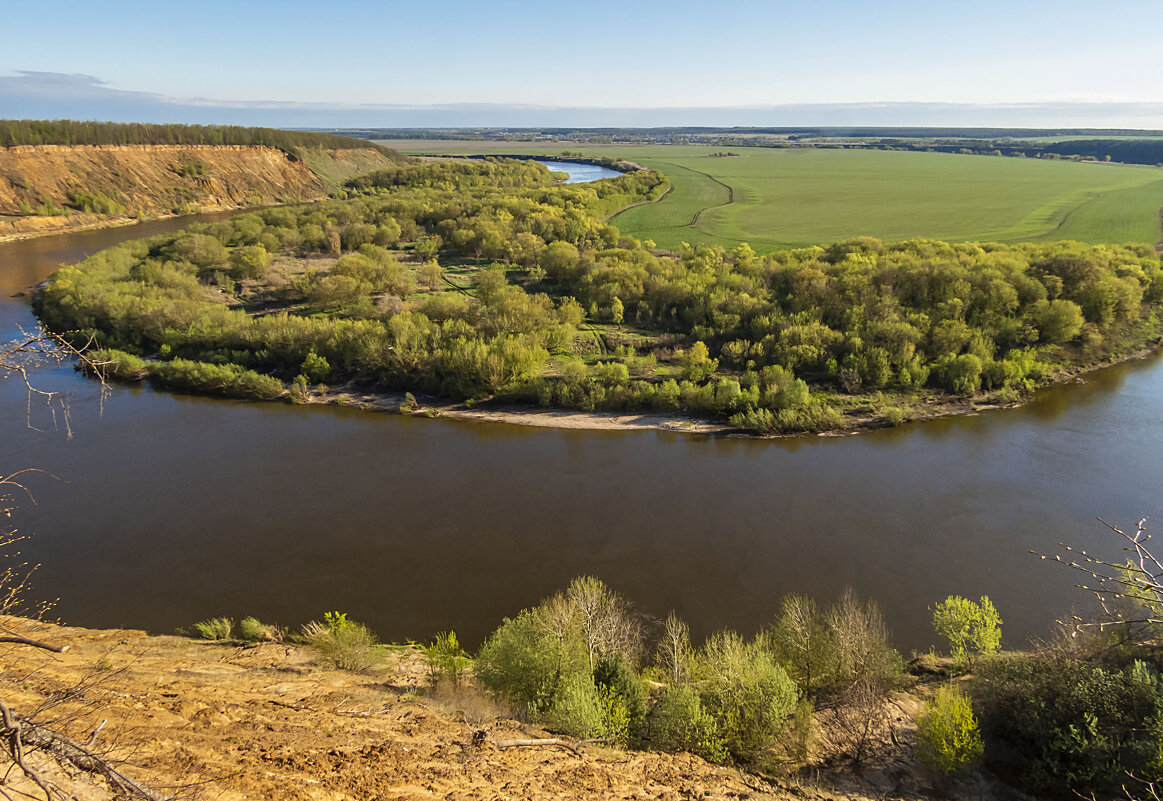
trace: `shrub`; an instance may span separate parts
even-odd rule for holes
[[[1111,671],[1082,659],[1038,656],[991,659],[979,671],[982,681],[978,686],[982,728],[992,754],[996,744],[1006,749],[1020,771],[1024,785],[1035,791],[1058,790],[1083,793],[1115,789],[1128,771],[1144,776],[1158,757],[1158,743],[1163,741],[1163,691],[1137,679],[1134,670]]]
[[[673,685],[683,683],[688,679],[691,666],[693,652],[690,640],[689,627],[671,610],[663,626],[663,631],[656,648],[655,663]]]
[[[148,371],[147,363],[138,356],[115,349],[100,349],[87,354],[89,361],[108,378],[126,381],[132,381],[139,380],[147,375]]]
[[[304,403],[309,399],[308,380],[305,375],[299,374],[292,381],[288,391],[289,396],[292,402],[296,404]]]
[[[331,376],[331,366],[326,358],[317,354],[313,349],[307,354],[302,363],[300,370],[300,375],[303,375],[309,382],[317,384],[326,382]]]
[[[953,687],[945,686],[940,688],[917,722],[917,753],[923,764],[930,770],[940,775],[962,772],[975,766],[983,755],[984,747],[977,721],[968,698]]]
[[[703,705],[713,714],[729,752],[736,757],[746,757],[769,745],[781,728],[798,700],[796,688],[784,669],[776,664],[772,656],[754,643],[745,643],[740,636],[732,632],[722,632],[711,637],[698,656],[696,674]]]
[[[958,662],[971,661],[973,654],[988,655],[999,651],[1001,643],[1001,619],[988,596],[982,596],[979,603],[957,596],[950,595],[934,609],[933,624],[937,633],[949,641],[952,655]]]
[[[646,709],[646,690],[640,678],[621,655],[613,655],[602,660],[594,670],[594,682],[599,692],[605,721],[608,732],[624,744],[629,744],[640,739],[643,731]]]
[[[807,762],[813,737],[813,716],[814,706],[811,699],[805,696],[798,701],[794,714],[792,727],[790,733],[790,754],[793,759],[799,762]]]
[[[226,640],[231,638],[234,624],[230,618],[224,617],[219,617],[198,622],[194,624],[194,628],[201,638],[209,640]]]
[[[358,672],[368,671],[380,661],[381,655],[377,647],[379,638],[365,625],[348,619],[345,613],[331,612],[325,614],[323,622],[311,621],[303,627],[301,637],[306,644],[319,652],[323,661],[337,668]]]
[[[601,695],[590,678],[583,675],[575,675],[561,687],[546,715],[550,727],[556,731],[579,738],[601,738],[610,733],[607,728],[607,717],[603,708]]]
[[[161,386],[188,391],[269,400],[281,396],[284,390],[282,381],[233,364],[221,365],[176,358],[170,361],[153,363],[149,367],[150,379]]]
[[[265,624],[253,617],[246,617],[238,622],[238,635],[240,639],[249,642],[282,642],[282,633],[277,626]]]
[[[837,642],[828,626],[826,618],[813,599],[798,594],[784,597],[779,615],[768,636],[768,640],[773,653],[803,693],[813,695],[828,686],[836,667],[837,659]]]
[[[67,194],[67,205],[81,212],[108,215],[119,215],[125,213],[125,207],[103,193],[95,191],[69,190]]]
[[[431,683],[435,686],[442,680],[454,686],[458,686],[462,675],[470,661],[465,657],[455,632],[449,631],[438,633],[433,643],[424,649],[429,668]]]
[[[649,740],[652,745],[663,750],[673,752],[689,751],[711,762],[724,762],[727,757],[727,749],[714,717],[704,709],[698,693],[691,686],[679,685],[666,688],[650,711],[647,723]]]
[[[966,353],[939,361],[936,366],[939,378],[943,387],[950,393],[960,395],[972,395],[980,388],[983,363],[978,356]]]
[[[911,420],[912,416],[910,411],[896,406],[887,406],[882,411],[882,415],[887,425],[894,427],[902,424]]]
[[[563,595],[556,596],[545,604],[546,608],[560,607],[558,614],[574,618],[586,647],[590,669],[595,669],[600,660],[619,655],[631,666],[636,665],[642,648],[642,633],[639,619],[633,615],[628,602],[598,579],[591,576],[574,578]]]
[[[889,645],[887,628],[878,606],[873,601],[861,602],[851,589],[846,589],[836,603],[829,607],[827,614],[827,624],[835,643],[833,669],[832,691],[841,694],[848,688],[860,683],[868,684],[886,690],[899,684],[904,672],[903,662],[899,653]]]
[[[255,279],[263,277],[266,273],[272,259],[266,248],[262,244],[240,246],[230,253],[231,276],[236,279]]]
[[[547,712],[554,706],[565,687],[584,679],[591,682],[586,648],[574,623],[553,619],[543,607],[536,610],[524,610],[515,618],[506,620],[482,645],[474,661],[474,672],[484,686],[501,695],[509,697],[534,716]]]

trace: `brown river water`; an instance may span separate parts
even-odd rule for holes
[[[339,408],[215,400],[120,386],[102,403],[95,384],[65,368],[39,371],[40,386],[69,392],[73,438],[14,380],[0,381],[0,473],[33,466],[48,472],[27,477],[37,503],[23,502],[14,520],[27,535],[22,557],[40,565],[33,594],[59,600],[54,613],[71,625],[143,628],[164,634],[208,616],[254,616],[292,626],[337,609],[372,625],[386,640],[423,639],[451,627],[472,647],[501,621],[585,573],[597,575],[657,618],[674,608],[699,636],[726,626],[750,634],[769,622],[783,594],[800,591],[830,601],[847,585],[880,602],[898,647],[923,650],[936,643],[929,626],[931,605],[952,593],[993,598],[1004,620],[1008,646],[1048,632],[1053,619],[1089,602],[1070,571],[1026,554],[1031,549],[1052,553],[1060,540],[1115,556],[1119,552],[1095,516],[1132,528],[1141,517],[1163,519],[1163,360],[1152,358],[1098,371],[1081,383],[1050,388],[1024,408],[932,421],[848,437],[763,440],[668,433],[555,430],[504,424],[420,419]],[[25,300],[10,296],[100,247],[188,224],[189,218],[0,245],[0,340],[33,320]]]

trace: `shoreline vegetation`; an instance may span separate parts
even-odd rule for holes
[[[731,249],[689,244],[672,252],[623,234],[606,220],[610,212],[663,196],[671,185],[663,174],[643,169],[584,185],[561,185],[540,164],[500,159],[409,162],[349,180],[335,199],[314,205],[271,208],[116,247],[57,273],[33,301],[43,323],[79,342],[93,341],[111,378],[149,380],[171,389],[248,398],[348,402],[332,386],[443,398],[427,407],[448,416],[521,422],[518,408],[541,407],[528,421],[565,427],[656,427],[775,435],[842,432],[1023,403],[1035,389],[1156,349],[1162,336],[1163,264],[1152,245],[949,243],[919,239],[887,244],[869,237],[760,255],[743,243]]]
[[[602,431],[667,431],[687,434],[761,438],[805,437],[805,432],[763,433],[736,428],[729,423],[684,415],[649,412],[610,412],[539,408],[532,405],[490,404],[473,405],[431,397],[418,397],[405,392],[383,392],[364,386],[350,385],[317,391],[309,389],[304,397],[290,402],[312,405],[332,405],[372,412],[391,413],[435,419],[439,418],[558,429]],[[909,422],[921,422],[948,417],[975,416],[983,412],[1021,408],[1027,400],[1003,402],[988,396],[937,400],[915,409]],[[1156,342],[1151,347],[1113,360],[1074,371],[1066,371],[1042,388],[1069,383],[1084,383],[1089,374],[1133,361],[1153,358],[1163,349],[1163,342]],[[843,427],[814,433],[819,437],[843,437],[896,425],[870,409],[867,414],[847,417]]]
[[[401,764],[387,763],[377,750],[357,775],[389,785],[415,750],[446,764],[446,745],[471,737],[477,761],[508,749],[608,765],[681,758],[688,761],[678,775],[718,784],[732,775],[754,790],[762,783],[767,797],[881,798],[887,780],[902,797],[1007,798],[1020,791],[1040,797],[1150,798],[1163,778],[1163,665],[1158,628],[1141,620],[1156,604],[1156,596],[1117,597],[1102,618],[1058,624],[1058,635],[1018,650],[1002,650],[1002,616],[989,598],[947,597],[931,606],[935,648],[907,657],[895,649],[878,605],[847,590],[828,604],[803,595],[785,595],[763,628],[749,636],[725,628],[698,640],[675,612],[656,619],[593,576],[579,576],[560,591],[504,619],[478,646],[467,651],[451,629],[422,642],[383,644],[369,627],[335,610],[292,630],[252,617],[213,617],[195,623],[178,638],[123,631],[90,631],[4,616],[16,634],[70,652],[48,666],[22,670],[21,702],[28,708],[75,670],[85,671],[86,694],[67,694],[57,703],[86,705],[76,730],[91,731],[98,717],[169,731],[141,766],[155,783],[178,764],[203,771],[226,754],[258,754],[259,764],[282,770],[292,761],[263,762],[269,748],[301,748],[318,756],[319,731],[346,730],[336,715],[357,716],[359,741],[416,735],[417,713],[436,717],[442,743],[410,741]],[[281,708],[314,716],[310,734],[293,744],[272,717]],[[338,783],[332,789],[349,790],[352,778],[325,771],[311,758],[300,769]],[[394,729],[375,737],[365,727],[380,719]],[[273,772],[218,770],[219,782],[228,777]],[[360,762],[354,748],[329,754]],[[223,749],[243,736],[253,747]],[[175,675],[159,693],[157,674]],[[22,657],[11,649],[6,656],[15,669]]]

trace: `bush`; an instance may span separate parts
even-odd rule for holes
[[[461,677],[469,663],[463,652],[455,632],[450,631],[438,633],[433,643],[424,649],[430,672],[430,679],[433,686],[439,684],[442,680],[455,687],[459,685]]]
[[[536,717],[554,707],[565,687],[585,680],[591,682],[586,648],[576,627],[568,621],[561,627],[542,608],[535,610],[524,610],[515,618],[506,620],[482,645],[474,661],[474,672],[483,685],[496,693],[508,697]]]
[[[594,681],[599,693],[608,732],[625,745],[640,740],[643,731],[646,709],[646,690],[640,678],[620,654],[602,660],[594,670]]]
[[[236,279],[255,279],[263,277],[266,273],[272,258],[263,244],[240,246],[230,253],[231,276]]]
[[[194,624],[194,628],[201,638],[209,640],[226,640],[231,638],[234,624],[230,618],[224,617],[219,617],[198,622]]]
[[[825,616],[813,599],[798,594],[784,597],[779,615],[768,636],[769,645],[776,657],[803,693],[814,696],[830,684],[838,663],[838,644]]]
[[[930,770],[940,775],[962,772],[975,766],[983,755],[984,747],[977,721],[968,698],[953,687],[945,686],[940,688],[917,722],[917,753],[923,764]]]
[[[282,633],[277,626],[265,624],[253,617],[247,617],[238,622],[238,635],[240,639],[249,642],[282,642]]]
[[[744,758],[769,745],[783,726],[798,699],[796,688],[784,669],[775,663],[774,658],[755,643],[745,643],[740,636],[732,632],[722,632],[711,637],[697,658],[696,676],[703,703],[715,718],[728,751],[734,756]]]
[[[171,361],[152,363],[149,367],[150,379],[161,386],[193,392],[225,395],[235,397],[268,400],[281,396],[284,391],[283,383],[276,379],[233,364],[221,365],[176,358]]]
[[[607,717],[603,708],[601,695],[590,678],[583,675],[575,675],[561,687],[546,715],[549,726],[554,730],[580,739],[606,737],[609,733],[607,726]]]
[[[313,350],[307,354],[302,363],[300,370],[300,375],[304,376],[309,382],[317,384],[324,383],[330,379],[332,374],[331,367],[326,358],[319,355]]]
[[[937,633],[949,641],[952,656],[959,662],[972,661],[971,654],[988,655],[998,652],[1001,644],[1001,619],[988,596],[982,596],[978,604],[958,596],[950,595],[934,609],[933,624]]]
[[[648,737],[651,745],[663,750],[673,752],[691,752],[711,762],[724,762],[727,757],[727,748],[713,716],[704,709],[698,693],[691,686],[679,685],[666,688],[650,711],[647,723]]]
[[[979,671],[981,682],[977,685],[982,727],[991,755],[998,746],[1004,747],[1027,788],[1037,791],[1055,790],[1083,793],[1117,789],[1127,771],[1146,777],[1159,756],[1158,745],[1163,739],[1163,692],[1153,685],[1137,680],[1133,669],[1116,672],[1080,659],[1050,656],[998,658],[985,663]]]
[[[791,731],[789,754],[797,762],[807,762],[813,738],[814,722],[813,718],[814,706],[811,699],[805,696],[800,699],[795,709]]]
[[[861,602],[851,589],[846,589],[836,603],[829,607],[827,614],[827,624],[835,643],[835,647],[831,691],[842,695],[845,690],[858,684],[874,686],[886,691],[898,685],[904,673],[903,661],[899,653],[889,645],[887,628],[878,606],[873,601]]]
[[[126,381],[132,381],[139,380],[148,374],[148,365],[143,359],[135,355],[117,349],[100,349],[87,354],[89,361],[108,378]]]
[[[365,625],[348,619],[345,613],[331,612],[325,614],[323,622],[311,621],[303,627],[301,638],[306,644],[319,652],[323,661],[337,668],[358,672],[368,671],[380,661],[381,654],[378,649],[378,637]]]

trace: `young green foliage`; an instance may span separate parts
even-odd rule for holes
[[[975,766],[983,757],[984,745],[969,698],[951,686],[940,687],[932,701],[926,704],[925,711],[917,720],[917,750],[919,758],[928,769],[941,776],[965,771]]]
[[[346,613],[330,612],[324,614],[324,622],[312,621],[304,625],[300,636],[306,644],[318,651],[323,661],[337,668],[357,672],[367,672],[381,661],[382,654],[378,648],[378,638],[366,625],[348,619]]]
[[[449,631],[438,633],[434,641],[424,649],[430,672],[430,680],[433,686],[445,681],[453,687],[459,686],[463,674],[470,662],[463,652],[455,632]]]
[[[226,640],[231,638],[233,631],[234,623],[232,619],[225,617],[218,617],[194,623],[194,628],[201,638],[209,640]]]
[[[982,596],[978,603],[952,594],[936,606],[933,616],[933,624],[937,633],[949,641],[952,656],[959,662],[971,662],[976,656],[993,654],[1000,650],[1001,640],[1001,618],[988,596]]]

